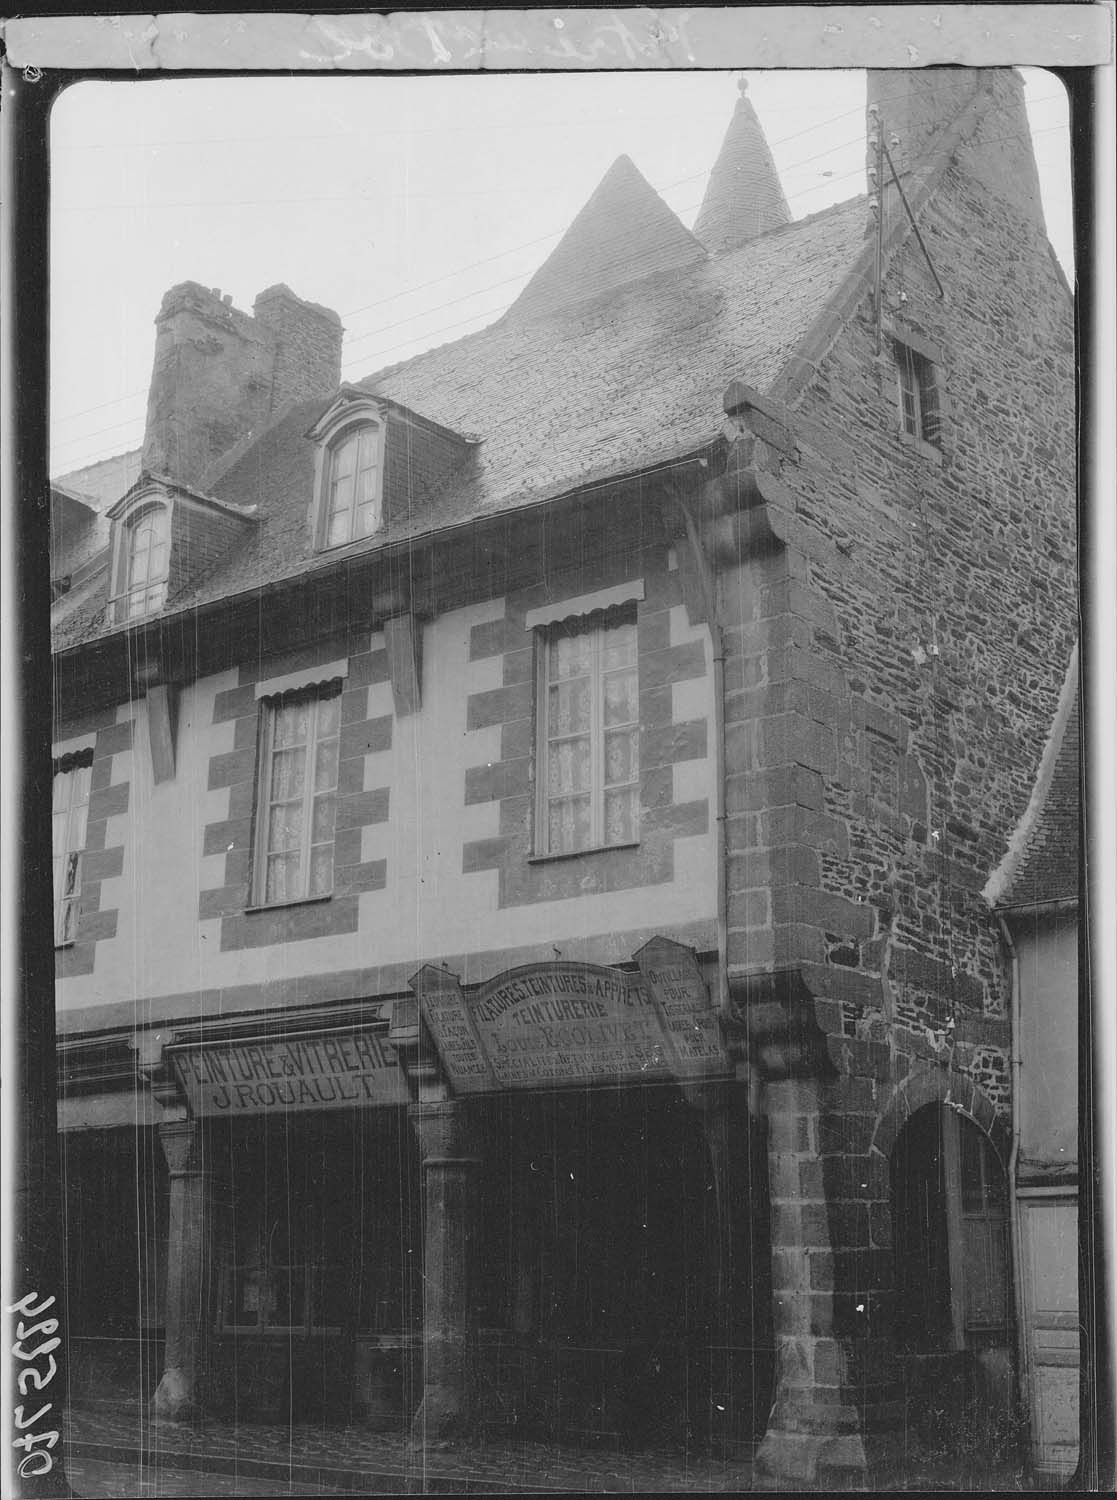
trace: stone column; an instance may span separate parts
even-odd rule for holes
[[[164,1372],[152,1399],[152,1412],[157,1418],[186,1420],[198,1410],[197,1380],[199,1355],[205,1324],[205,1290],[207,1237],[201,1131],[198,1121],[185,1119],[165,1122],[159,1126],[160,1140],[169,1166],[170,1192],[166,1290]]]
[[[472,1273],[479,1158],[474,1154],[469,1107],[461,1102],[441,1101],[412,1104],[410,1114],[419,1139],[424,1181],[425,1240],[424,1251],[424,1319],[422,1397],[412,1428],[413,1441],[425,1443],[459,1436],[468,1426],[471,1379]]]
[[[753,1054],[764,1076],[771,1223],[773,1319],[776,1350],[775,1394],[767,1429],[756,1457],[758,1478],[810,1486],[885,1480],[896,1466],[903,1415],[885,1322],[880,1252],[873,1249],[870,1230],[870,1204],[885,1189],[879,1179],[886,1164],[845,1153],[846,1117],[855,1104],[858,1080],[838,1075],[815,1017],[815,1001],[795,970],[755,976],[738,988]]]
[[[793,1077],[767,1083],[766,1096],[769,1125],[769,1178],[772,1236],[772,1285],[777,1359],[775,1400],[765,1436],[757,1455],[759,1472],[812,1483],[821,1478],[820,1469],[865,1471],[868,1467],[858,1408],[851,1388],[845,1352],[835,1330],[834,1251],[819,1165],[819,1084],[816,1079]]]

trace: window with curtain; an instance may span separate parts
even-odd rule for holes
[[[340,683],[334,683],[264,701],[261,731],[253,900],[256,905],[271,905],[328,896],[333,890],[334,848],[340,721]]]
[[[325,547],[339,546],[372,534],[380,527],[382,518],[382,485],[381,481],[382,429],[374,423],[364,423],[358,427],[345,430],[329,447],[325,456],[323,477],[321,543]]]
[[[161,608],[165,600],[169,571],[169,513],[163,505],[147,507],[127,523],[121,572],[122,584],[117,600],[117,618],[121,620],[141,618]]]
[[[603,616],[551,626],[540,639],[537,854],[555,854],[634,843],[639,839],[639,737],[637,631],[635,619],[628,613],[618,618]]]
[[[76,935],[81,889],[81,860],[85,846],[92,754],[57,768],[53,778],[52,801],[55,945],[71,944]]]

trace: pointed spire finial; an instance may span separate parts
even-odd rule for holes
[[[712,251],[733,249],[792,220],[764,133],[748,94],[748,83],[742,74],[737,81],[739,97],[724,140],[710,177],[693,231],[696,237]]]

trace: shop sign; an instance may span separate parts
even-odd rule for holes
[[[717,1017],[711,1006],[707,987],[692,949],[666,938],[656,936],[633,955],[659,1013],[680,1072],[688,1076],[726,1070],[728,1061]]]
[[[690,950],[671,943],[660,957],[672,961],[654,964],[655,986],[643,975],[565,960],[508,971],[467,999],[454,975],[427,967],[412,980],[425,1021],[455,1093],[605,1081],[661,1081],[724,1069],[727,1064],[704,981]]]
[[[409,1098],[402,1073],[383,1033],[356,1030],[326,1034],[294,1035],[278,1039],[183,1048],[168,1053],[194,1116],[221,1116],[351,1108],[405,1104]]]
[[[426,965],[410,982],[418,998],[423,1017],[455,1093],[477,1092],[494,1087],[494,1078],[479,1038],[471,1020],[458,979],[452,973]]]
[[[671,1078],[670,1056],[655,1008],[650,1004],[640,976],[578,963],[560,962],[511,971],[482,989],[471,1012],[498,1083],[504,1087],[628,1078],[649,1080]]]

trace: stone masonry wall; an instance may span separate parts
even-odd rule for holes
[[[913,236],[888,261],[884,283],[885,340],[878,358],[870,276],[851,310],[836,311],[785,387],[781,428],[744,421],[722,488],[754,508],[740,525],[751,542],[719,578],[726,633],[730,986],[745,997],[765,970],[796,973],[833,1072],[807,1103],[773,1083],[773,1243],[774,1294],[780,1353],[779,1442],[804,1448],[796,1433],[837,1431],[823,1413],[828,1404],[860,1412],[833,1461],[856,1463],[854,1434],[895,1428],[897,1387],[887,1368],[892,1310],[892,1235],[888,1153],[903,1122],[921,1103],[950,1104],[975,1118],[1005,1160],[1010,1099],[1008,976],[982,889],[1028,799],[1075,636],[1074,376],[1071,303],[1027,193],[990,191],[1011,162],[995,144],[1020,121],[993,113],[961,143],[920,224],[946,296],[941,299]],[[935,443],[901,434],[890,327],[932,356],[945,419]],[[791,1070],[804,1035],[786,1022],[781,1056]]]
[[[260,433],[285,403],[333,393],[340,377],[341,323],[334,312],[303,301],[284,286],[270,288],[256,299],[255,318],[232,306],[220,293],[186,281],[166,292],[156,321],[157,331],[142,459],[143,468],[190,488],[205,489],[207,477],[240,442]]]
[[[328,395],[335,391],[340,381],[342,327],[338,315],[332,310],[300,299],[284,285],[280,284],[260,292],[254,302],[254,315],[257,325],[273,337],[274,347],[270,409],[272,417],[288,402],[305,400],[314,395]]]

